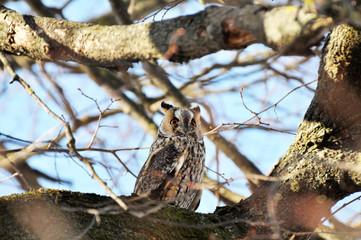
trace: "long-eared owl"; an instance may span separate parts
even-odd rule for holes
[[[176,206],[193,210],[197,208],[200,200],[202,179],[205,156],[205,148],[201,129],[200,112],[199,106],[192,107],[187,109],[176,107],[163,101],[161,104],[162,110],[166,113],[159,127],[157,136],[151,146],[149,155],[138,176],[135,186],[134,193],[140,196],[143,196],[153,200],[167,200],[171,202]]]

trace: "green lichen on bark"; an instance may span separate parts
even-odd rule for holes
[[[114,206],[113,210],[100,215],[100,222],[93,225],[85,232],[83,239],[208,239],[213,236],[217,239],[230,239],[245,236],[247,231],[246,225],[236,224],[220,215],[212,214],[202,214],[183,209],[179,209],[172,206],[166,206],[160,210],[148,216],[141,218],[136,217],[130,213],[122,211],[109,197],[92,194],[76,193],[68,191],[46,190],[39,190],[20,194],[16,194],[0,198],[0,209],[2,213],[0,217],[0,236],[4,239],[68,239],[80,235],[94,220],[94,215],[87,212],[88,209],[101,209],[107,206]],[[128,197],[123,199],[132,205],[136,204]],[[226,220],[230,222],[223,224]]]
[[[360,179],[360,173],[353,171],[360,161],[361,124],[359,120],[361,116],[361,94],[359,94],[361,87],[360,81],[361,77],[361,58],[359,52],[361,51],[360,34],[358,30],[347,25],[343,25],[334,29],[325,42],[319,72],[319,81],[315,95],[303,120],[300,124],[294,141],[288,151],[275,168],[271,175],[279,177],[289,174],[294,175],[282,183],[295,192],[308,192],[326,196],[335,200],[339,200],[353,192],[361,190]]]
[[[360,73],[360,69],[361,57],[358,50],[360,49],[360,32],[356,29],[348,25],[344,25],[341,27],[339,27],[333,30],[335,35],[342,35],[342,41],[338,40],[334,38],[330,39],[327,46],[325,50],[327,53],[324,58],[325,70],[331,80],[335,81],[342,81],[346,68],[347,70],[347,75]],[[360,75],[354,75],[353,78],[354,80],[358,80]],[[352,69],[348,69],[351,64]]]

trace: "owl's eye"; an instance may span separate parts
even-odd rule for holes
[[[174,124],[178,123],[179,120],[177,118],[173,118],[170,122],[171,125],[176,125]]]
[[[194,119],[191,121],[191,123],[195,128],[197,125]]]

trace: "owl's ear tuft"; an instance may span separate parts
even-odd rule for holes
[[[200,108],[197,104],[197,106],[191,107],[190,109],[195,115],[200,114]]]
[[[172,108],[174,108],[174,106],[173,105],[168,103],[164,101],[162,101],[161,106],[163,112],[165,112]]]

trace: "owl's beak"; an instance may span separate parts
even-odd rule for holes
[[[189,127],[187,123],[184,123],[183,127],[182,128],[183,135],[184,133],[186,135],[189,129]]]

